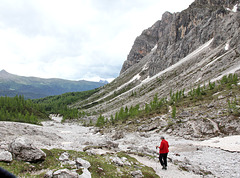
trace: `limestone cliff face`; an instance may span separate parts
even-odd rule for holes
[[[239,45],[239,27],[240,21],[238,0],[196,0],[185,10],[179,13],[175,13],[173,14],[168,12],[164,13],[161,20],[156,22],[153,26],[146,30],[138,37],[136,39],[127,59],[124,63],[120,74],[121,74],[132,66],[138,63],[144,57],[151,52],[155,45],[156,47],[152,55],[148,57],[148,72],[150,77],[174,64],[187,55],[209,40],[214,38],[213,47],[228,42],[230,46]]]
[[[143,31],[142,34],[138,37],[137,37],[131,50],[128,56],[126,61],[125,61],[123,66],[121,70],[121,73],[125,71],[130,67],[136,63],[137,63],[145,56],[146,56],[156,44],[158,40],[158,31],[160,23],[160,21],[157,21],[153,26]]]

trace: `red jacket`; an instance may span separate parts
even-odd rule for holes
[[[161,154],[162,153],[167,153],[170,151],[168,150],[169,144],[168,143],[164,138],[161,142],[159,149],[159,153]]]

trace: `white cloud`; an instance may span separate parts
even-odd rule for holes
[[[126,59],[135,39],[144,30],[160,19],[162,14],[166,11],[176,12],[188,7],[193,0],[170,0],[166,1],[160,0],[134,0],[130,1],[126,0],[120,0],[116,1],[110,0],[60,0],[20,0],[1,0],[0,7],[0,47],[1,51],[0,56],[1,63],[0,68],[17,75],[32,76],[48,78],[81,79],[111,79],[117,77],[119,73],[124,60]]]

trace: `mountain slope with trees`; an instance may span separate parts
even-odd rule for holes
[[[39,105],[34,103],[30,100],[25,100],[24,96],[18,96],[18,95],[14,97],[0,97],[0,121],[9,121],[22,122],[34,124],[40,124],[41,121],[48,119],[48,116],[45,111],[44,108]]]

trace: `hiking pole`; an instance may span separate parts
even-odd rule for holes
[[[157,165],[158,161],[156,159],[156,172],[157,170]],[[156,154],[158,158],[157,149],[157,145],[156,147]]]

